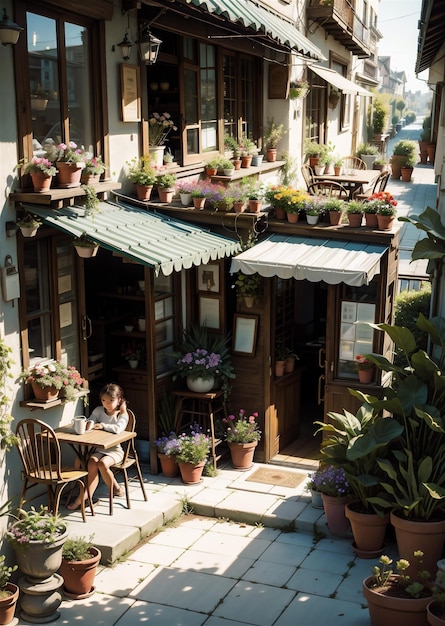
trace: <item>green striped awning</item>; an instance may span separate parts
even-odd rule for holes
[[[213,14],[224,18],[230,22],[261,34],[290,51],[295,51],[306,57],[318,60],[326,60],[321,50],[299,31],[291,22],[284,19],[275,12],[251,0],[186,0],[187,3]]]
[[[74,206],[57,209],[50,209],[35,205],[23,205],[26,210],[40,217],[44,223],[74,237],[78,237],[85,232],[89,239],[96,241],[104,248],[152,268],[157,275],[161,272],[165,275],[233,255],[240,251],[240,245],[238,241],[213,233],[206,229],[142,209],[129,204],[106,201],[99,203],[99,212],[92,216],[85,216],[84,207]]]

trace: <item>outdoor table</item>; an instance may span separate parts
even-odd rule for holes
[[[96,448],[102,448],[106,450],[131,439],[135,437],[137,433],[124,430],[123,432],[116,434],[102,430],[96,429],[92,429],[82,434],[77,434],[72,426],[64,426],[56,429],[55,431],[57,438],[60,443],[66,443],[72,447],[80,461],[82,469],[87,469],[88,461],[90,457],[94,452]]]
[[[321,181],[332,181],[340,183],[349,190],[349,199],[352,199],[355,192],[364,186],[371,186],[375,183],[381,172],[378,170],[363,170],[353,169],[355,170],[350,170],[337,176],[333,174],[314,175],[314,182]]]

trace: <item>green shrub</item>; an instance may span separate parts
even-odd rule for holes
[[[420,349],[427,351],[428,338],[428,334],[420,329],[416,323],[421,312],[427,319],[429,316],[431,293],[431,283],[425,282],[420,290],[406,290],[401,292],[396,298],[394,312],[394,325],[408,328],[413,334]],[[407,360],[402,353],[396,350],[394,358],[394,364],[400,366],[404,366]]]
[[[92,555],[90,551],[93,546],[92,541],[94,536],[92,533],[89,538],[81,537],[75,537],[69,538],[64,542],[62,555],[64,560],[73,561],[83,561],[92,558]]]

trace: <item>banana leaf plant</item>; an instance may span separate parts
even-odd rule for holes
[[[377,463],[386,476],[381,484],[385,494],[370,497],[370,503],[383,509],[393,509],[405,518],[427,521],[445,517],[443,511],[445,496],[445,373],[445,317],[428,318],[420,314],[416,325],[429,335],[435,360],[417,346],[414,336],[408,328],[381,324],[371,324],[374,328],[386,332],[403,354],[406,361],[406,366],[396,366],[379,354],[364,355],[374,362],[381,370],[392,373],[392,383],[385,391],[385,397],[381,399],[352,389],[352,394],[381,415],[391,415],[403,428],[401,435],[391,443],[389,456],[377,459]]]

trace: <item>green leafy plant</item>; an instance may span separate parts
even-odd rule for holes
[[[5,588],[13,572],[18,569],[18,565],[10,566],[5,565],[6,555],[0,555],[0,600],[10,596],[11,594]]]
[[[378,147],[370,143],[363,143],[357,148],[356,155],[357,157],[361,158],[362,155],[378,155],[379,153]]]
[[[129,167],[129,171],[128,175],[130,182],[141,185],[152,186],[156,181],[156,171],[150,164],[151,160],[149,156],[144,156],[139,158],[134,157],[131,161],[127,161],[126,163]]]
[[[101,157],[95,157],[88,154],[87,155],[84,162],[84,168],[83,173],[91,175],[101,175],[105,171],[106,167],[105,163],[102,161]]]
[[[190,433],[183,433],[178,437],[179,445],[179,450],[175,455],[178,462],[190,463],[196,465],[206,460],[211,448],[211,441],[210,437],[202,432],[202,428],[198,424],[193,424],[190,428]]]
[[[348,214],[360,214],[364,213],[365,207],[365,203],[361,201],[350,200],[346,205],[346,210]]]
[[[21,378],[27,383],[36,383],[40,388],[53,387],[60,390],[60,398],[67,402],[73,400],[77,392],[83,389],[84,380],[74,366],[65,366],[55,360],[47,363],[37,363],[31,369],[26,371],[21,374]]]
[[[324,207],[327,212],[336,211],[334,212],[339,212],[344,211],[347,206],[347,205],[344,200],[343,200],[336,198],[329,198],[327,199],[326,199]]]
[[[86,198],[85,203],[85,216],[93,216],[99,212],[99,199],[95,190],[94,187],[88,184],[83,184],[81,186],[85,193]]]
[[[91,534],[88,538],[82,536],[72,537],[69,538],[64,542],[62,552],[62,559],[70,561],[83,561],[92,558],[91,549],[94,547],[92,542],[95,534]]]
[[[175,187],[177,180],[177,178],[175,174],[171,174],[165,173],[166,174],[161,174],[157,176],[156,177],[156,186],[162,189],[171,189]]]
[[[248,417],[244,409],[240,409],[237,417],[234,415],[229,415],[228,418],[223,418],[223,422],[226,426],[226,431],[225,438],[227,442],[240,443],[252,443],[252,442],[261,440],[261,432],[257,423],[258,413],[254,412]]]
[[[276,124],[273,117],[271,118],[267,118],[266,128],[264,132],[264,142],[265,150],[269,150],[277,148],[279,142],[285,133],[283,124]]]
[[[410,582],[412,578],[406,573],[411,563],[405,559],[399,559],[396,564],[397,575],[391,567],[393,561],[388,555],[382,555],[379,559],[379,565],[373,567],[374,584],[370,588],[380,588],[397,587],[400,591],[401,597],[405,597],[418,598],[433,595],[428,584],[430,577],[430,572],[421,569],[424,553],[418,550],[413,553],[416,564],[417,574],[418,581]]]
[[[83,232],[79,237],[75,237],[73,240],[73,244],[76,248],[76,246],[90,248],[94,248],[99,245],[96,241],[89,239],[87,233]]]
[[[24,167],[24,174],[41,172],[48,176],[56,176],[57,170],[51,160],[45,157],[33,157],[30,161],[22,160],[15,166],[15,170]]]
[[[16,222],[20,229],[21,228],[33,228],[38,227],[41,225],[41,221],[29,212],[25,212],[25,213],[22,218],[18,218]]]
[[[236,276],[235,285],[237,292],[237,297],[240,298],[261,295],[263,290],[263,278],[257,273],[252,274],[248,275],[243,273],[244,272],[239,271]]]
[[[8,541],[22,545],[34,541],[42,541],[47,544],[53,543],[58,536],[66,532],[66,526],[59,514],[55,515],[49,512],[48,508],[42,505],[38,511],[33,506],[28,512],[22,509],[18,509],[18,514],[17,521],[9,526],[6,534]]]
[[[7,379],[13,377],[11,370],[14,363],[11,357],[12,349],[6,344],[4,340],[0,339],[0,449],[8,451],[18,442],[17,438],[11,431],[11,424],[13,417],[7,412],[7,408],[11,400],[7,395]],[[8,513],[4,509],[0,509],[0,515]],[[5,503],[7,504],[9,508],[9,503]]]
[[[339,467],[335,467],[331,465],[326,465],[328,466],[321,467],[310,476],[309,488],[333,497],[342,497],[350,493],[350,486],[343,468]]]

